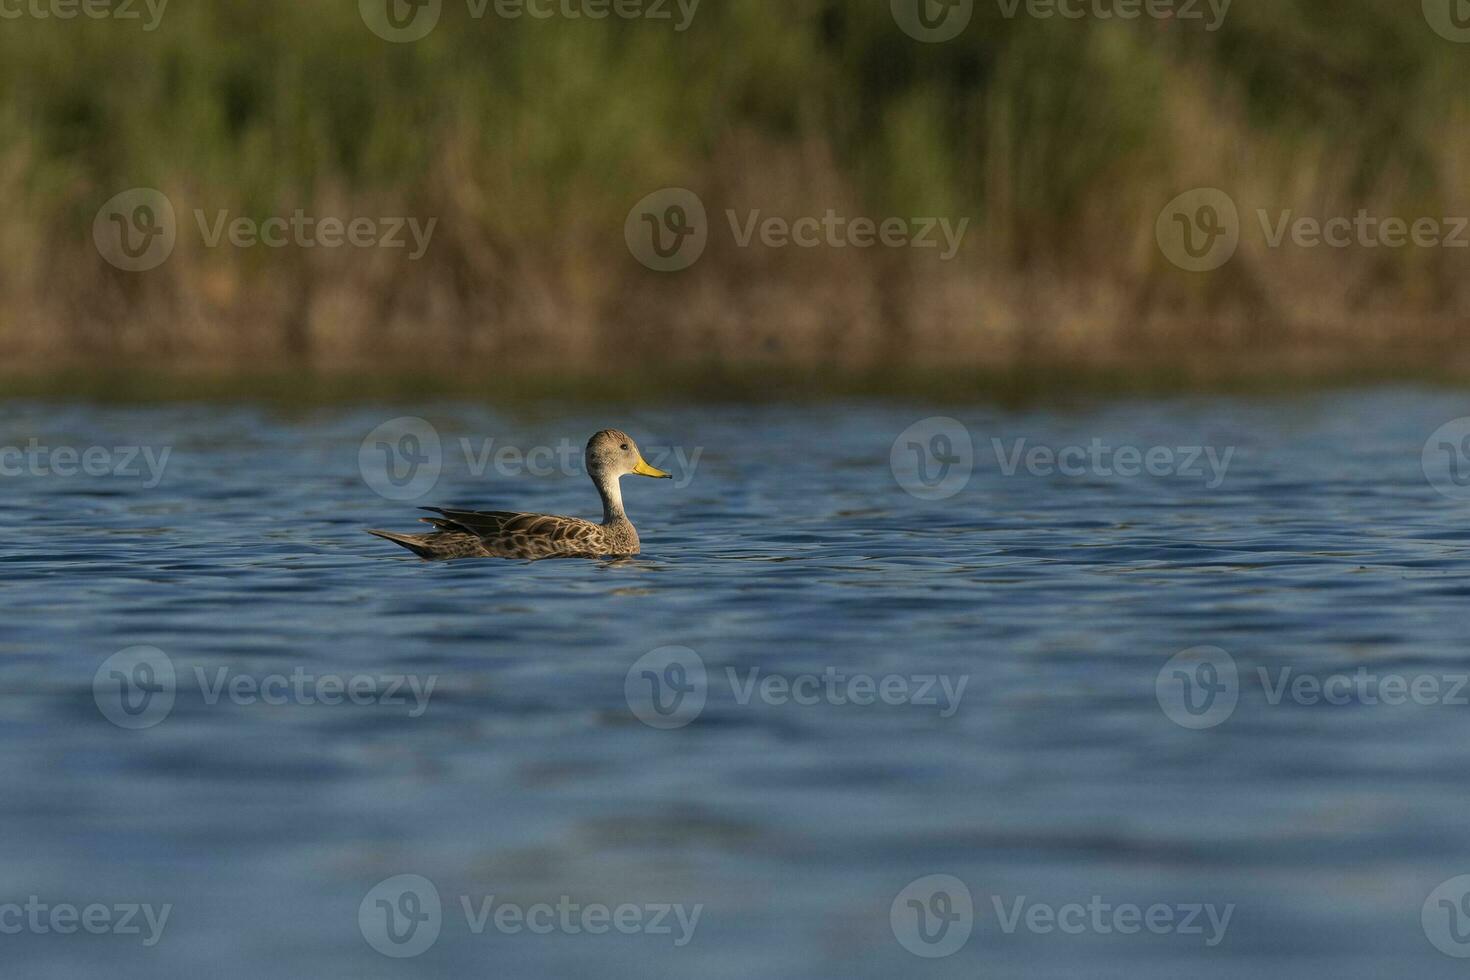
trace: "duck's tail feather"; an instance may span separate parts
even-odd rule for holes
[[[431,555],[423,536],[404,534],[368,528],[367,533],[393,542],[413,552],[421,558],[428,559]]]

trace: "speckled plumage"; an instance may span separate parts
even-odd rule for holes
[[[587,470],[603,500],[604,520],[600,524],[578,518],[515,512],[465,510],[431,507],[426,509],[440,516],[420,519],[436,527],[433,533],[415,535],[375,530],[367,532],[401,545],[428,561],[483,557],[534,559],[557,557],[624,557],[640,553],[640,542],[636,529],[623,511],[619,478],[628,473],[666,478],[670,476],[646,464],[632,439],[620,430],[601,430],[590,439],[586,450]]]

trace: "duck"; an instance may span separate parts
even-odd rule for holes
[[[587,443],[585,457],[587,471],[604,505],[601,524],[575,517],[518,512],[466,510],[434,507],[421,508],[439,516],[419,518],[437,530],[420,535],[370,529],[366,532],[406,548],[426,561],[487,557],[536,560],[555,557],[618,558],[639,555],[641,548],[638,532],[624,510],[619,479],[628,474],[670,480],[672,475],[652,466],[643,457],[634,439],[619,429],[604,429],[594,434]]]

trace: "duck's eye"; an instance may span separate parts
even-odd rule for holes
[[[622,444],[621,447],[622,450],[625,451],[629,450],[629,446],[626,444]]]

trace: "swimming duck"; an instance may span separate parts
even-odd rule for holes
[[[414,535],[372,529],[367,532],[400,545],[429,561],[476,557],[535,559],[554,557],[620,557],[640,554],[640,541],[636,530],[623,509],[619,478],[630,473],[655,478],[672,478],[670,474],[647,464],[633,439],[620,430],[606,429],[591,436],[585,451],[586,468],[603,501],[603,520],[600,524],[573,517],[512,512],[462,510],[431,507],[423,508],[441,516],[419,519],[436,527],[436,532]]]

